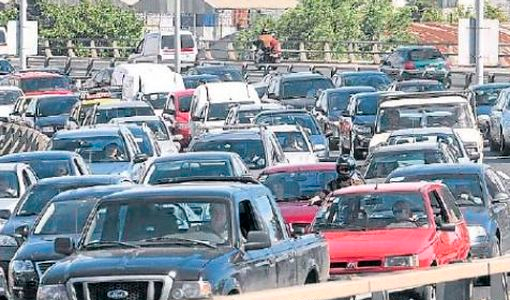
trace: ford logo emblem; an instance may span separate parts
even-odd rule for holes
[[[108,298],[113,299],[123,299],[127,298],[129,294],[127,291],[119,289],[115,290],[113,290],[108,292],[107,295]]]

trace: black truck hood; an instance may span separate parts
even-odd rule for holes
[[[158,248],[152,248],[145,247],[133,249],[110,249],[94,251],[85,251],[79,252],[61,261],[48,271],[42,279],[42,284],[51,284],[66,283],[70,278],[84,277],[111,276],[144,275],[166,275],[171,271],[176,271],[176,280],[198,280],[207,264],[213,260],[223,257],[234,250],[231,248],[224,248],[212,249],[172,247]]]
[[[311,110],[315,106],[316,100],[315,98],[306,98],[302,98],[282,99],[281,102],[282,104],[287,106],[291,106],[296,109],[302,109]]]

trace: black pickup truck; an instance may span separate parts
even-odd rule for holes
[[[103,198],[90,215],[78,245],[74,247],[71,239],[61,238],[55,239],[55,250],[60,253],[71,255],[50,268],[41,279],[37,299],[47,299],[58,294],[65,298],[80,300],[113,299],[154,299],[200,299],[218,295],[236,294],[264,289],[321,282],[328,279],[329,263],[327,244],[321,236],[314,234],[292,237],[282,218],[271,193],[266,187],[251,180],[226,181],[205,180],[134,189]]]

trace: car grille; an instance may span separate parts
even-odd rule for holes
[[[49,268],[55,264],[55,261],[45,261],[43,262],[37,262],[36,264],[36,268],[39,278],[41,278]]]
[[[380,260],[360,260],[362,261],[346,262],[331,262],[330,267],[332,269],[351,269],[368,268],[381,267],[382,265],[382,261]]]
[[[73,280],[72,287],[76,296],[76,300],[106,300],[110,299],[127,300],[160,300],[167,299],[169,295],[169,291],[171,287],[171,281],[155,278],[143,278],[134,276],[130,277],[106,278],[94,278],[84,279],[83,281],[77,280]],[[169,286],[164,286],[166,282]]]

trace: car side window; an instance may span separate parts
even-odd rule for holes
[[[284,239],[284,232],[281,224],[272,206],[269,198],[265,195],[258,198],[254,202],[257,208],[259,215],[262,219],[260,220],[265,224],[270,236],[271,241],[276,242],[280,241]]]
[[[439,225],[443,224],[449,223],[449,217],[445,207],[444,206],[440,197],[436,191],[431,191],[428,195],[431,202],[431,206],[433,210],[434,216],[434,220],[436,224],[436,226],[441,226]]]
[[[457,222],[463,219],[462,213],[458,207],[455,202],[455,198],[449,189],[445,187],[443,187],[439,192],[446,205],[453,222]]]
[[[492,172],[492,170],[487,170],[485,175],[486,179],[487,187],[490,197],[493,198],[500,192],[500,188],[499,188],[497,183]]]
[[[270,81],[268,87],[268,91],[267,89],[268,94],[276,94],[277,92],[277,86],[278,80],[274,79]]]
[[[254,231],[258,231],[262,229],[262,227],[259,222],[255,214],[255,212],[251,203],[249,200],[244,200],[239,203],[239,211],[240,231],[243,238],[247,240],[249,232]]]

